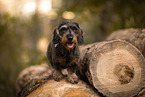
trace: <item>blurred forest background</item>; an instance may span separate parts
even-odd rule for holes
[[[14,97],[15,95],[14,89],[15,85],[15,81],[17,77],[21,70],[31,65],[35,65],[39,64],[48,63],[46,55],[46,51],[54,29],[58,24],[64,21],[74,21],[79,23],[85,33],[85,44],[101,41],[105,40],[105,37],[109,35],[112,32],[116,30],[130,28],[143,28],[145,25],[145,0],[0,0],[0,97]]]

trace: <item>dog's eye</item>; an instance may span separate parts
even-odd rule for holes
[[[72,30],[76,31],[74,30],[78,30],[79,29],[73,26],[72,29]]]
[[[62,37],[63,35],[67,30],[66,28],[62,28],[59,30],[59,33]]]
[[[59,33],[62,37],[65,32],[64,31],[60,31]]]

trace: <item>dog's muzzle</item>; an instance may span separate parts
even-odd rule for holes
[[[74,45],[73,39],[73,35],[69,34],[67,36],[68,41],[67,44],[68,48],[73,48],[75,44]]]

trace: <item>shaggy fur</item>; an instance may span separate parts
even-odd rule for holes
[[[77,83],[78,81],[78,76],[76,74],[76,68],[79,56],[80,55],[79,48],[78,44],[83,44],[84,40],[83,39],[83,34],[84,34],[78,23],[74,22],[62,22],[64,23],[60,23],[56,29],[54,30],[53,34],[53,38],[48,47],[47,54],[47,56],[53,68],[53,76],[54,80],[59,81],[64,77],[67,77],[67,80],[72,83]]]

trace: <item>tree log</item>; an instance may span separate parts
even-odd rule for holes
[[[113,40],[115,41],[103,42],[96,43],[83,47],[81,50],[81,55],[80,62],[81,64],[79,68],[80,73],[84,80],[88,80],[89,83],[93,86],[101,93],[105,96],[125,97],[136,96],[137,96],[140,91],[145,88],[145,60],[143,56],[138,49],[131,44],[127,42],[119,40]]]
[[[145,58],[145,29],[136,29],[130,28],[132,29],[120,30],[114,32],[109,36],[108,37],[106,40],[112,40],[121,39],[126,41],[132,44],[138,48]]]

